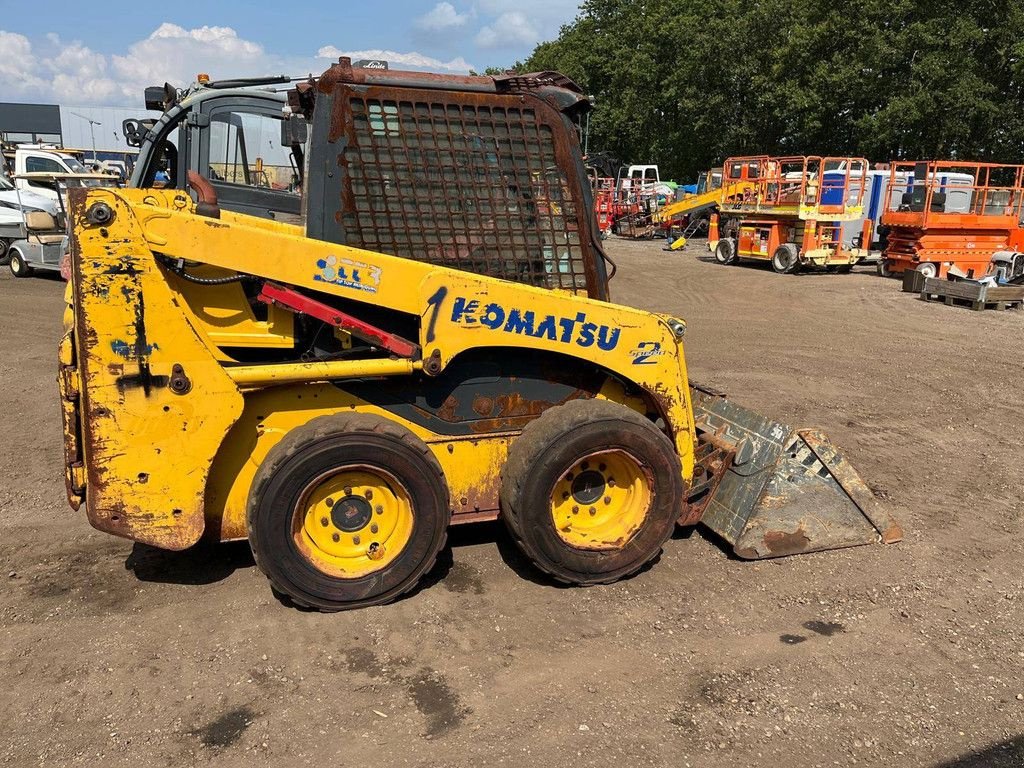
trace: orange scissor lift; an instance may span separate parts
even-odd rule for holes
[[[720,263],[731,264],[745,258],[769,261],[777,273],[792,273],[803,267],[823,267],[832,271],[849,272],[863,254],[842,242],[841,222],[859,220],[863,212],[864,180],[868,166],[865,158],[804,156],[772,157],[763,155],[731,158],[726,161],[723,172],[723,194],[718,213],[711,216],[708,245]],[[742,182],[749,182],[740,194],[726,194]]]
[[[1024,231],[1021,221],[1024,210],[1024,166],[952,161],[923,161],[919,162],[894,162],[886,196],[887,206],[881,217],[885,242],[883,258],[878,270],[884,277],[915,269],[927,277],[946,277],[952,266],[970,277],[980,278],[991,272],[992,256],[1001,251],[1024,251]]]
[[[601,176],[599,169],[593,166],[588,166],[587,170],[594,202],[594,209],[601,238],[606,238],[611,232],[614,221],[615,199],[615,179]]]

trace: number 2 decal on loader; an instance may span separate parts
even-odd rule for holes
[[[664,354],[661,348],[660,342],[654,341],[646,341],[639,343],[636,349],[631,352],[633,358],[633,364],[638,365],[655,364],[656,361],[649,359]]]

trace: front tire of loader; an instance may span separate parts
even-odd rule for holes
[[[445,541],[450,517],[449,494],[440,465],[423,442],[404,427],[382,417],[366,414],[340,414],[319,417],[291,431],[267,454],[254,479],[248,502],[249,541],[257,564],[278,591],[289,596],[296,604],[326,611],[334,611],[387,603],[411,589],[433,565]]]
[[[528,425],[511,446],[502,475],[501,503],[502,517],[519,548],[541,570],[562,582],[578,585],[606,584],[635,573],[657,556],[673,530],[681,508],[684,490],[680,461],[670,439],[643,416],[620,404],[596,399],[574,401],[549,409]]]

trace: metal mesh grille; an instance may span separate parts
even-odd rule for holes
[[[347,144],[339,160],[345,171],[345,190],[340,218],[347,244],[376,251],[529,284],[555,288],[586,289],[585,265],[580,240],[579,204],[564,173],[558,169],[553,132],[530,107],[508,105],[517,100],[475,95],[471,104],[437,100],[371,98],[360,95],[347,96],[351,119]]]

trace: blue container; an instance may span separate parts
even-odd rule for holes
[[[820,198],[821,205],[830,206],[844,206],[844,189],[847,173],[846,171],[832,171],[830,172],[824,172],[823,177]]]

